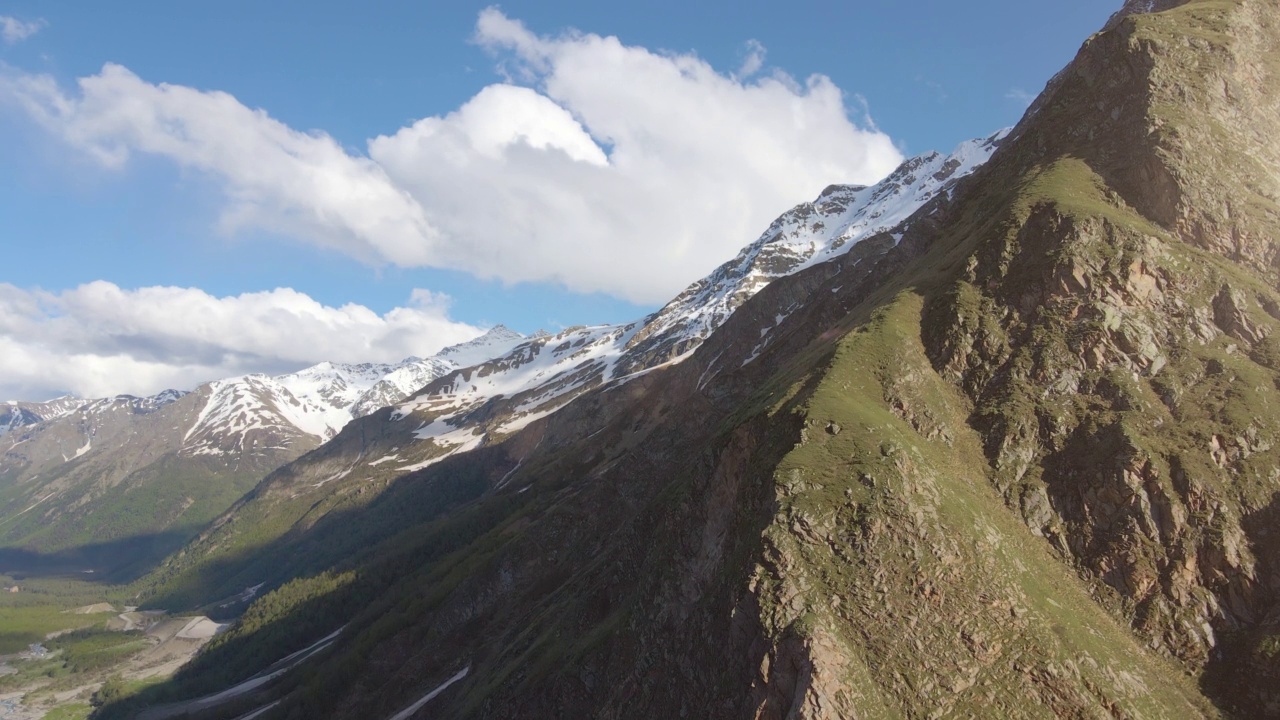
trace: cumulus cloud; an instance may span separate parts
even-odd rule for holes
[[[411,355],[428,356],[444,347],[476,337],[482,330],[448,318],[448,297],[423,290],[415,291],[408,304],[381,315],[359,304],[330,307],[290,288],[218,298],[192,288],[154,287],[128,290],[102,280],[58,293],[23,289],[0,282],[0,399],[44,399],[67,390],[88,398],[123,393],[146,395],[168,388],[189,389],[208,380],[251,372],[286,372],[326,360],[341,362],[394,362]]]
[[[581,292],[600,291],[640,303],[661,303],[751,241],[779,213],[835,182],[873,182],[902,160],[887,134],[850,119],[842,91],[823,75],[799,81],[780,72],[763,72],[764,48],[754,42],[739,72],[726,75],[694,55],[657,53],[610,37],[574,32],[554,37],[539,36],[494,8],[479,15],[475,41],[492,52],[509,81],[485,87],[458,109],[369,140],[366,154],[352,154],[323,132],[299,132],[223,93],[147,82],[119,65],[108,65],[69,92],[50,77],[17,73],[0,74],[0,96],[20,104],[47,128],[107,166],[123,166],[134,152],[159,155],[221,178],[229,202],[221,221],[228,231],[254,225],[325,245],[374,264],[447,268],[508,282],[555,282]]]
[[[14,44],[30,37],[44,27],[45,23],[43,19],[26,22],[13,17],[0,15],[0,36],[6,44]]]

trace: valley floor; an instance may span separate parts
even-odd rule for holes
[[[225,626],[204,617],[170,616],[162,611],[141,611],[123,604],[120,589],[76,579],[46,578],[20,582],[0,577],[5,588],[19,586],[19,591],[0,595],[0,720],[80,720],[88,717],[96,703],[133,692],[169,678]]]

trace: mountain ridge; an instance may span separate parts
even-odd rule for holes
[[[238,499],[268,472],[329,439],[356,416],[402,399],[432,379],[456,367],[454,360],[410,358],[395,364],[345,364],[325,362],[279,376],[254,374],[217,380],[187,392],[168,390],[145,399],[126,395],[88,400],[68,396],[46,403],[6,403],[0,442],[0,559],[8,570],[25,572],[86,567],[109,573],[127,565],[135,573],[169,552]],[[454,354],[500,352],[521,336],[501,327],[459,347]]]
[[[1275,688],[1280,547],[1274,533],[1280,472],[1273,407],[1280,402],[1280,294],[1275,290],[1279,143],[1280,9],[1263,1],[1194,0],[1159,4],[1132,3],[1079,51],[985,165],[918,208],[900,232],[870,235],[844,254],[765,284],[678,363],[662,348],[624,382],[596,383],[556,410],[507,433],[500,428],[527,399],[478,394],[481,368],[446,375],[398,410],[380,410],[268,479],[186,552],[214,560],[208,567],[175,558],[166,581],[229,569],[219,586],[275,575],[277,585],[171,687],[169,699],[218,689],[252,671],[252,658],[279,658],[340,627],[335,643],[306,670],[227,709],[226,716],[262,711],[262,717],[388,717],[429,700],[427,713],[456,717],[720,717],[781,718],[1009,716],[1262,717],[1280,714]],[[427,437],[492,427],[458,439],[467,450],[409,457],[412,472],[387,471],[386,453],[439,422]],[[626,344],[636,337],[577,330],[556,340],[573,363],[552,391],[587,383],[595,336]],[[211,554],[267,520],[285,529],[236,555]],[[447,400],[475,384],[479,401],[458,411]],[[529,346],[489,374],[533,363]]]
[[[983,139],[962,143],[951,156],[929,153],[909,160],[882,182],[870,187],[829,189],[815,203],[803,203],[779,218],[754,242],[709,277],[694,284],[665,307],[637,322],[613,326],[579,327],[525,339],[505,355],[440,376],[395,406],[357,421],[313,453],[273,473],[188,548],[161,568],[163,604],[192,602],[195,594],[223,597],[265,580],[230,562],[219,572],[209,572],[206,563],[240,552],[242,542],[263,542],[262,527],[270,527],[267,537],[286,532],[293,523],[310,523],[385,488],[396,476],[423,471],[453,456],[502,440],[548,418],[585,393],[601,390],[623,392],[647,373],[682,362],[745,301],[778,279],[807,271],[814,257],[845,258],[854,266],[883,254],[897,242],[888,232],[901,225],[913,210],[947,197],[954,185],[980,165],[999,145],[1005,130]],[[769,335],[786,315],[752,319],[757,325],[755,356],[772,341]],[[179,589],[191,582],[204,590]],[[706,304],[691,304],[690,298],[702,297]]]

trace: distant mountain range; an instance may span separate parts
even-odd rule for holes
[[[75,396],[63,396],[50,401],[40,402],[8,401],[0,404],[0,437],[20,428],[61,417],[89,402]]]
[[[0,406],[0,547],[0,571],[71,567],[109,572],[124,565],[140,567],[174,549],[257,483],[266,473],[328,440],[353,419],[403,399],[427,383],[477,357],[505,352],[524,337],[499,325],[478,338],[426,359],[410,358],[398,364],[321,364],[281,376],[249,375],[210,382],[190,392],[170,390],[148,398],[125,396],[92,400],[65,397],[44,403],[10,402]]]

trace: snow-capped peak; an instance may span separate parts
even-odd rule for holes
[[[350,409],[369,388],[402,365],[364,363],[360,364],[342,364],[323,362],[294,373],[278,376],[274,378],[310,411],[310,415],[320,420],[322,427],[309,424],[300,428],[325,438],[330,437],[352,419]]]
[[[181,391],[173,389],[167,389],[155,395],[150,398],[153,403],[157,408],[171,403],[188,394],[186,391]]]
[[[636,336],[635,345],[650,348],[665,344],[673,356],[689,351],[723,323],[739,306],[774,280],[842,255],[862,240],[894,230],[918,210],[942,193],[949,193],[956,183],[986,162],[1010,130],[1003,130],[987,138],[963,142],[947,157],[933,151],[907,160],[886,178],[872,186],[830,185],[814,201],[802,203],[781,216],[756,240],[706,278],[696,282],[647,320],[645,329]]]
[[[406,360],[363,392],[350,408],[353,417],[361,417],[372,413],[381,408],[390,406],[408,397],[437,378],[453,370],[456,366],[451,362],[434,357],[425,359],[416,358]]]
[[[344,364],[323,362],[296,372],[275,376],[254,374],[215,381],[207,385],[207,399],[195,421],[184,435],[184,450],[193,453],[220,453],[234,448],[243,449],[245,440],[251,431],[270,431],[286,435],[298,432],[327,440],[353,419],[352,409],[370,388],[384,377],[398,369],[400,365],[376,364]]]
[[[446,348],[437,354],[436,358],[446,360],[460,367],[468,367],[505,354],[527,338],[522,335],[500,324],[475,339]]]
[[[255,431],[287,435],[298,432],[326,441],[353,419],[399,402],[437,378],[460,367],[472,365],[507,352],[524,337],[500,324],[472,341],[447,348],[437,356],[424,359],[410,357],[397,364],[347,364],[323,362],[292,373],[275,376],[256,374],[210,382],[206,403],[184,436],[184,450],[195,454],[247,449],[245,443],[258,442],[249,435]],[[278,437],[269,442],[288,442]]]
[[[659,311],[634,324],[570,329],[552,336],[544,335],[513,343],[509,353],[485,363],[481,369],[454,371],[398,407],[391,417],[402,420],[413,417],[422,423],[414,434],[456,452],[481,442],[486,431],[510,432],[557,409],[584,390],[608,382],[620,380],[687,357],[744,302],[775,280],[841,255],[863,240],[886,233],[899,239],[897,231],[916,212],[985,162],[1007,134],[1007,129],[989,137],[960,144],[952,154],[929,153],[906,161],[885,179],[872,186],[831,186],[812,202],[802,203],[780,217],[754,242],[707,277],[695,283]],[[507,407],[504,413],[495,413],[488,403],[499,398]],[[761,330],[765,342],[770,328]],[[489,428],[490,417],[499,423]]]
[[[72,413],[88,401],[73,395],[65,395],[45,402],[8,401],[0,406],[0,436],[23,427],[59,418]]]

